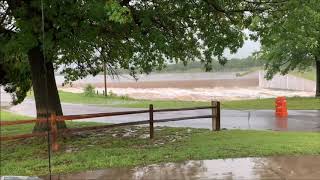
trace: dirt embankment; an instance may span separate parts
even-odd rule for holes
[[[237,77],[235,73],[217,73],[213,74],[208,73],[182,74],[155,74],[142,77],[139,81],[129,80],[123,77],[117,80],[110,80],[109,78],[107,84],[108,90],[118,95],[125,95],[134,98],[140,99],[183,100],[206,101],[214,99],[219,100],[255,99],[258,98],[270,98],[280,96],[289,96],[287,97],[300,96],[305,97],[314,96],[314,92],[268,89],[259,87],[259,73],[255,72],[242,77]],[[83,87],[89,84],[94,85],[101,94],[104,89],[103,79],[99,76],[97,77],[89,77],[89,78],[74,82],[72,87],[63,87],[62,90],[73,92],[82,92]]]

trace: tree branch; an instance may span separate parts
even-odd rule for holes
[[[236,13],[253,12],[262,12],[272,10],[272,8],[268,7],[260,7],[262,6],[254,7],[244,7],[240,9],[225,9],[219,6],[214,2],[216,1],[208,0],[204,0],[206,3],[216,11],[224,13]],[[258,1],[260,2],[250,1],[244,1],[247,3],[258,4],[260,5],[273,3],[275,4],[288,2],[288,0],[285,0],[281,1],[270,1],[266,2]]]
[[[123,6],[129,6],[129,4],[131,0],[124,0],[120,2],[120,5]]]
[[[16,33],[14,31],[6,29],[5,28],[1,26],[0,29],[0,35],[4,34],[5,35],[6,34],[13,35]]]
[[[289,2],[289,0],[275,1],[276,0],[262,1],[257,1],[243,0],[247,3],[258,4],[276,4]]]

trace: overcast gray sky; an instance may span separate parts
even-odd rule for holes
[[[228,59],[235,58],[245,58],[249,56],[253,53],[257,51],[259,51],[261,46],[259,41],[255,42],[256,41],[246,40],[242,48],[239,49],[236,54],[230,54],[230,51],[228,50],[225,51],[225,55]],[[248,38],[250,33],[251,34],[254,33],[246,29],[244,32],[247,36]]]
[[[259,50],[260,50],[260,44],[259,42],[255,42],[250,40],[246,40],[248,41],[245,41],[244,46],[241,48],[240,48],[236,54],[229,54],[231,53],[227,50],[225,51],[225,55],[228,59],[235,58],[245,58],[249,56],[253,53]]]

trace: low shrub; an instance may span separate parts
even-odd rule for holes
[[[95,94],[95,87],[93,85],[89,84],[88,85],[84,87],[84,95],[87,96],[94,96]]]

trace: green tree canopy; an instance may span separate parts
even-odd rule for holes
[[[297,69],[303,71],[310,67],[316,65],[318,73],[316,94],[320,97],[320,74],[319,76],[320,68],[320,4],[318,0],[310,0],[306,1],[296,0],[291,0],[284,3],[280,10],[265,14],[263,13],[256,16],[253,21],[251,29],[257,32],[257,35],[260,39],[262,46],[261,54],[260,58],[266,60],[267,77],[270,78],[277,73],[286,74],[290,71]]]
[[[49,108],[50,113],[62,114],[61,106],[54,77],[54,69],[60,68],[66,75],[67,80],[73,81],[91,74],[95,75],[103,69],[103,61],[107,61],[108,67],[129,69],[132,75],[139,73],[148,73],[155,69],[162,69],[167,61],[184,62],[200,60],[209,71],[213,59],[218,59],[221,64],[227,60],[223,56],[223,52],[227,48],[234,52],[243,45],[244,38],[243,29],[251,23],[250,13],[258,13],[271,11],[278,6],[277,0],[259,1],[237,0],[156,0],[149,1],[145,0],[45,0],[0,0],[0,39],[1,69],[6,76],[1,81],[17,98],[20,103],[32,84],[35,96],[38,117],[47,116],[45,107]],[[44,10],[44,27],[42,27],[42,6]],[[44,38],[42,34],[43,28],[45,33]]]
[[[139,73],[147,73],[155,69],[161,69],[164,65],[166,60],[187,62],[197,59],[204,63],[209,71],[211,60],[215,57],[222,63],[226,61],[222,53],[227,47],[233,52],[242,46],[244,37],[242,30],[246,24],[245,12],[252,11],[261,11],[272,5],[239,0],[231,1],[195,1],[191,0],[185,1],[180,0],[176,1],[135,1],[125,0],[121,1],[113,0],[96,0],[72,1],[44,0],[45,28],[45,53],[47,60],[52,61],[56,68],[61,68],[66,75],[67,79],[72,81],[90,74],[94,75],[102,70],[101,56],[108,60],[108,66],[115,68],[123,68],[131,70],[132,74]],[[25,0],[1,0],[1,51],[4,55],[4,64],[21,62],[23,68],[28,64],[27,55],[30,49],[42,44],[41,25],[41,0]]]

